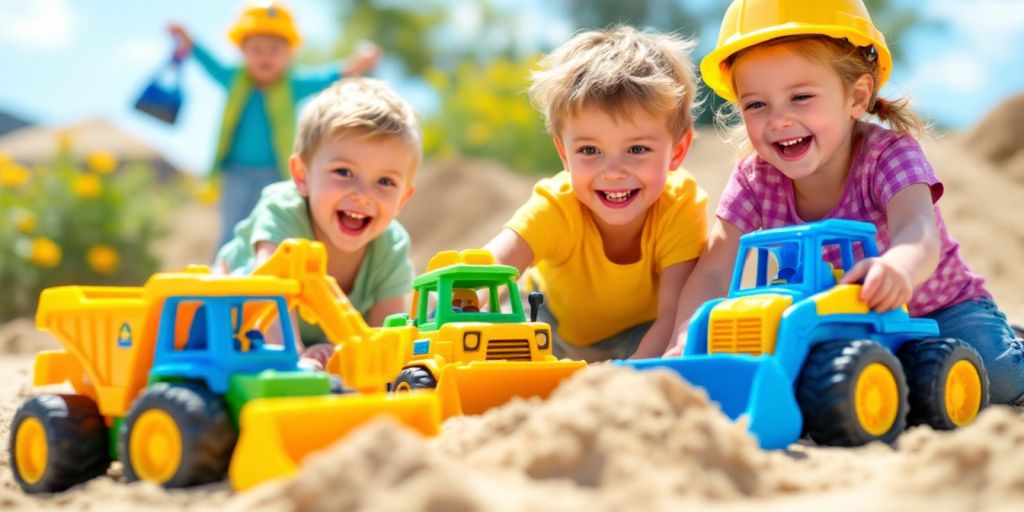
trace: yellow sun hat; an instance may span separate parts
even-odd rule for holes
[[[743,50],[776,38],[799,35],[820,35],[846,40],[858,47],[873,46],[877,55],[878,71],[878,82],[875,89],[880,89],[888,79],[892,68],[892,58],[883,35],[874,25],[862,0],[733,0],[723,18],[716,48],[701,60],[700,69],[704,82],[722,98],[733,102],[737,100],[727,62],[734,55]]]
[[[240,46],[245,38],[254,35],[268,35],[281,37],[286,40],[289,46],[294,49],[300,44],[301,38],[294,23],[290,11],[279,3],[271,1],[262,1],[245,8],[234,25],[229,29],[228,36],[235,44]]]

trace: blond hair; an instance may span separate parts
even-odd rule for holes
[[[384,81],[358,77],[341,80],[320,93],[304,108],[300,117],[294,151],[308,166],[311,162],[313,154],[324,140],[345,136],[370,137],[395,137],[407,142],[416,155],[417,165],[422,157],[422,138],[419,126],[411,106],[397,95]]]
[[[877,64],[877,56],[871,47],[858,47],[846,40],[818,35],[798,35],[773,39],[755,46],[798,45],[799,54],[814,62],[830,67],[840,79],[845,91],[849,94],[857,80],[865,74],[872,77],[874,85],[868,103],[867,114],[873,115],[880,121],[889,125],[894,131],[920,136],[928,129],[921,120],[909,107],[909,96],[892,100],[880,97],[877,85],[879,81],[879,68]],[[726,126],[739,117],[734,104],[727,104],[715,114],[720,126]],[[749,142],[743,144],[742,126],[738,126],[727,135],[733,142],[737,142],[749,153]],[[724,64],[730,69],[737,58],[750,49],[748,48],[729,57]]]
[[[557,138],[567,119],[579,113],[583,108],[593,106],[615,117],[631,117],[639,108],[651,114],[667,116],[669,132],[677,139],[693,128],[692,110],[695,99],[695,76],[690,54],[695,45],[694,41],[674,35],[640,31],[628,26],[616,26],[609,29],[579,33],[540,61],[538,70],[533,73],[529,92],[534,105],[544,114],[547,131]]]

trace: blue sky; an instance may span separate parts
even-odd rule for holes
[[[242,6],[242,2],[198,0],[89,0],[0,0],[0,110],[37,122],[61,125],[93,117],[103,117],[156,147],[171,161],[193,172],[203,172],[212,155],[224,92],[192,63],[185,67],[185,106],[176,125],[169,127],[132,110],[132,102],[172,48],[164,27],[171,19],[182,23],[215,54],[230,63],[239,56],[224,34]],[[911,59],[895,70],[886,94],[912,93],[915,109],[956,129],[969,128],[1001,100],[1024,89],[1024,0],[905,0],[909,4],[947,22],[946,31],[917,30],[905,41],[895,42]],[[327,0],[291,0],[293,11],[308,46],[329,45],[339,31]],[[519,10],[520,15],[534,20],[522,25],[536,27],[538,31],[526,37],[557,43],[569,36],[570,27],[552,22],[538,10],[539,0],[515,2],[533,7]],[[431,99],[414,86],[397,86],[420,111],[431,108]],[[477,29],[478,20],[468,8],[455,7],[455,24]],[[712,44],[716,33],[704,34],[705,45]],[[381,75],[389,78],[386,66]]]

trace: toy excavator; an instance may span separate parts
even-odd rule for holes
[[[432,393],[384,394],[413,352],[415,328],[370,328],[326,272],[326,254],[321,243],[291,239],[249,276],[212,275],[206,267],[191,267],[187,272],[154,274],[143,287],[62,286],[43,291],[36,316],[37,328],[52,333],[65,349],[39,353],[35,361],[34,385],[70,384],[73,393],[41,394],[28,398],[16,412],[11,426],[10,459],[15,479],[25,492],[57,492],[105,473],[112,459],[122,461],[126,480],[148,480],[169,487],[184,487],[220,480],[228,473],[233,487],[240,490],[293,473],[307,454],[325,447],[375,416],[387,415],[426,435],[437,434],[441,420],[441,395]],[[338,376],[299,368],[291,312],[296,310],[305,319],[319,324],[337,349],[328,366],[359,394],[339,395],[343,388]],[[268,343],[272,331],[280,343]]]

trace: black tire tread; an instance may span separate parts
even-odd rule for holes
[[[129,459],[130,432],[135,420],[146,410],[157,408],[169,414],[177,422],[182,438],[181,464],[175,475],[162,485],[169,488],[194,486],[221,480],[225,477],[232,452],[237,440],[237,432],[224,401],[201,385],[194,383],[157,383],[150,387],[136,400],[123,424],[119,441],[119,453],[124,469],[125,478],[129,481],[139,480]]]
[[[938,430],[951,430],[957,427],[949,417],[945,407],[945,376],[956,361],[966,359],[978,369],[981,378],[982,392],[980,408],[984,409],[989,403],[989,380],[980,356],[974,348],[964,341],[952,338],[931,338],[906,343],[898,350],[898,355],[907,375],[909,388],[909,403],[908,424],[913,425],[927,424]]]
[[[905,429],[908,390],[899,361],[888,349],[870,340],[824,342],[814,347],[806,359],[797,382],[797,397],[804,419],[804,429],[817,444],[835,446],[856,446],[877,440],[890,443]],[[856,412],[853,407],[853,391],[859,371],[872,362],[880,362],[889,367],[896,378],[900,402],[896,419],[890,431],[880,436],[874,436],[863,430],[856,418]]]
[[[106,473],[110,463],[107,428],[93,399],[80,395],[43,394],[35,396],[25,401],[16,412],[12,421],[9,442],[10,461],[15,479],[24,491],[30,493],[44,493],[59,492]],[[22,421],[30,417],[36,417],[43,426],[47,438],[48,452],[47,466],[39,481],[29,484],[23,480],[18,469],[15,454],[15,434]]]
[[[403,382],[408,383],[412,389],[435,389],[437,385],[437,381],[427,369],[419,366],[404,368],[394,382],[391,389],[397,389],[398,385]]]

